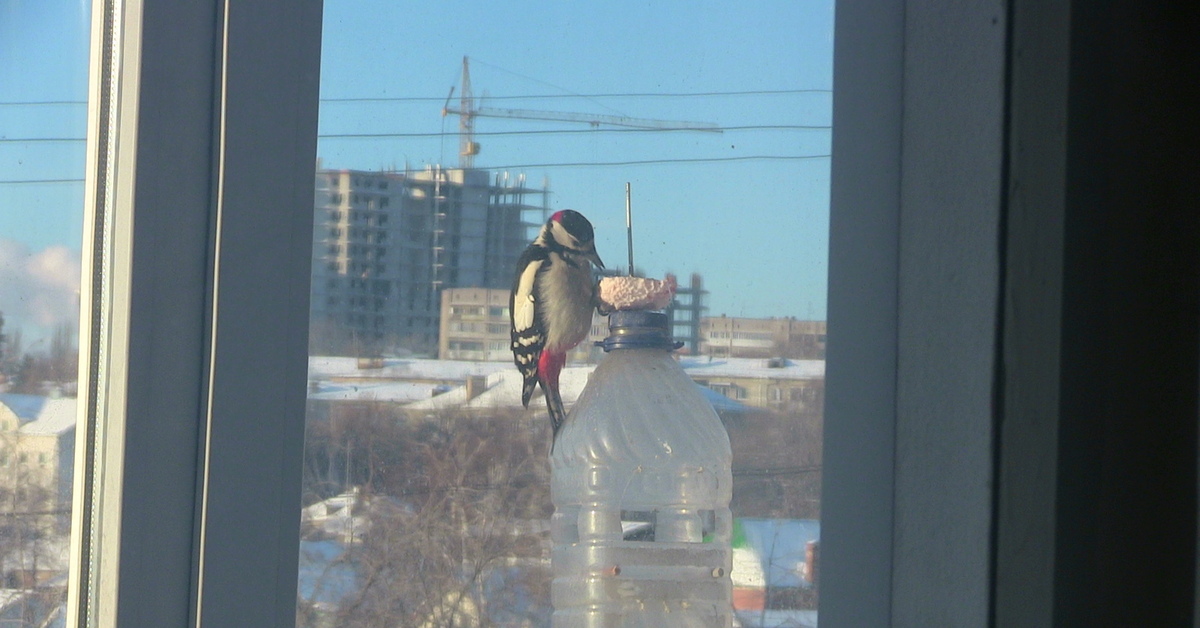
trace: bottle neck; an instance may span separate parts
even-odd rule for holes
[[[609,315],[610,335],[600,343],[606,352],[617,350],[647,349],[669,351],[676,349],[683,343],[676,343],[671,336],[667,315],[657,312],[635,311],[618,311]]]

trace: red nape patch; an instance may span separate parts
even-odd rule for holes
[[[556,212],[551,215],[550,220],[554,222],[561,222],[563,214],[565,210],[561,210]]]
[[[540,379],[552,390],[557,392],[559,388],[559,377],[566,360],[566,353],[561,353],[555,354],[544,350],[539,357],[538,368],[538,374]]]

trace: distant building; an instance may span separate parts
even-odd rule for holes
[[[71,504],[72,476],[74,457],[76,410],[77,404],[75,398],[49,398],[40,396],[19,394],[0,394],[0,482],[7,486],[38,487],[44,494],[43,511],[68,510]],[[8,507],[9,503],[0,503],[0,511]]]
[[[738,358],[727,358],[716,360],[693,357],[681,359],[681,364],[696,383],[744,405],[787,412],[822,412],[824,400],[824,360],[791,360],[783,358],[754,359]]]
[[[444,360],[511,361],[513,357],[510,345],[510,328],[509,311],[510,289],[466,288],[449,288],[442,291],[441,300],[438,358]]]
[[[776,318],[762,319],[720,316],[701,318],[700,323],[700,354],[716,357],[782,358],[815,360],[823,360],[825,356],[826,336],[826,321],[802,321],[791,318]]]
[[[57,398],[20,394],[0,394],[0,518],[4,523],[0,538],[0,625],[9,625],[2,620],[45,616],[57,602],[53,599],[41,599],[40,586],[65,576],[68,558],[67,545],[70,518],[77,401],[72,398]],[[23,625],[47,625],[38,622]]]
[[[708,306],[706,306],[708,291],[703,288],[703,281],[700,274],[693,272],[687,285],[680,285],[671,304],[666,310],[674,339],[684,343],[681,351],[688,354],[701,354],[702,335],[700,325]]]
[[[512,361],[509,303],[511,289],[449,288],[442,291],[441,320],[437,357],[443,360]],[[596,363],[604,353],[594,343],[608,336],[607,317],[594,313],[589,336],[567,354],[570,363]]]
[[[466,286],[509,288],[518,256],[528,242],[525,214],[544,211],[526,203],[526,198],[545,193],[525,186],[523,176],[511,180],[497,175],[494,182],[486,170],[429,168],[419,171],[393,171],[319,170],[316,175],[311,312],[312,323],[311,350],[324,355],[372,355],[403,350],[431,355],[438,349],[440,296],[443,289]]]

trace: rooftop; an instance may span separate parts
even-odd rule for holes
[[[359,368],[357,358],[329,357],[311,357],[309,369],[309,399],[323,401],[382,401],[406,404],[410,409],[434,411],[452,408],[486,408],[519,407],[522,378],[510,362],[480,362],[447,360],[386,358],[379,368]],[[694,378],[819,379],[824,378],[824,360],[771,360],[744,358],[714,358],[687,356],[680,358],[680,363],[688,374]],[[564,402],[569,405],[580,395],[595,365],[571,365],[562,370],[560,388]],[[742,405],[706,388],[700,387],[718,410],[740,410]],[[484,378],[484,385],[474,398],[467,399],[466,379],[473,376]]]
[[[0,393],[0,403],[11,409],[21,422],[20,432],[24,434],[38,434],[53,435],[63,433],[75,427],[77,403],[76,398],[53,398],[35,395]]]

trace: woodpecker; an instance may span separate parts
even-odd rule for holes
[[[520,256],[510,300],[511,342],[515,364],[523,376],[522,403],[527,408],[535,387],[540,386],[546,399],[554,437],[563,423],[565,413],[559,390],[559,376],[566,359],[566,353],[586,337],[590,329],[593,310],[599,307],[596,295],[596,285],[592,279],[591,264],[605,268],[595,249],[593,226],[583,215],[568,208],[554,213],[542,227],[538,235]]]

